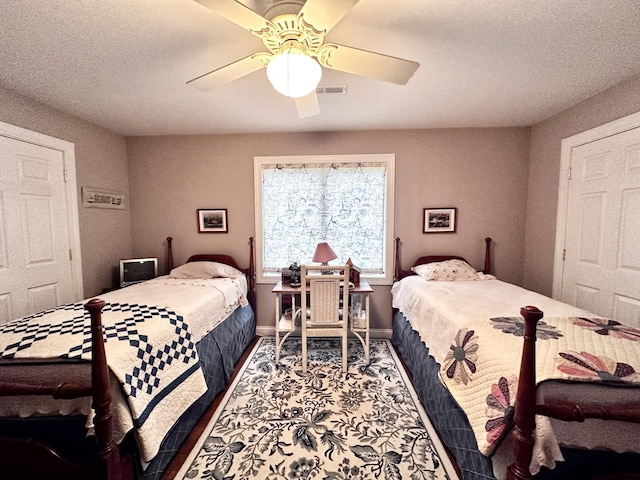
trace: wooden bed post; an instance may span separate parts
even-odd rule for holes
[[[249,237],[250,252],[249,263],[249,267],[248,278],[249,282],[248,289],[249,303],[254,311],[255,313],[256,307],[255,300],[256,292],[255,294],[256,284],[255,259],[254,257],[255,253],[254,248],[254,237]]]
[[[485,255],[484,268],[483,273],[487,274],[491,274],[491,246],[492,238],[490,237],[486,237],[485,240],[486,244],[485,249]]]
[[[106,472],[106,476],[109,480],[121,478],[119,448],[113,441],[112,414],[110,409],[111,403],[111,397],[109,385],[109,371],[106,360],[101,312],[106,303],[102,300],[95,298],[86,303],[83,307],[90,313],[91,321],[92,343],[92,355],[91,370],[93,407],[95,411],[94,424],[99,456],[103,459]]]
[[[254,237],[249,237],[250,252],[249,263],[249,271],[250,277],[249,279],[250,283],[249,287],[250,291],[254,291],[255,289],[256,273],[255,275],[254,243]]]
[[[400,238],[396,236],[394,245],[395,245],[394,267],[393,278],[393,282],[399,281],[400,277],[400,263],[399,248]]]
[[[512,433],[515,443],[514,448],[515,458],[514,463],[507,468],[506,480],[527,480],[532,478],[529,470],[535,441],[534,435],[536,408],[535,344],[536,340],[536,329],[538,321],[543,317],[543,312],[532,306],[522,307],[520,311],[525,321],[524,341],[515,407],[515,426]]]
[[[168,272],[169,274],[174,267],[174,264],[172,246],[172,242],[173,238],[169,236],[169,237],[166,238],[167,242],[167,246],[168,268]]]

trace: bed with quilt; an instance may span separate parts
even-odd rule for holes
[[[171,241],[168,237],[169,274],[104,294],[97,298],[53,308],[0,326],[0,478],[125,478],[157,479],[218,393],[226,387],[237,361],[255,336],[253,239],[251,237],[249,268],[242,268],[231,256],[220,254],[202,254],[191,256],[184,265],[173,268]]]
[[[490,274],[490,242],[487,238],[485,269],[478,272],[459,256],[421,256],[408,271],[399,267],[398,238],[396,242],[396,280],[392,288],[394,315],[392,340],[413,376],[415,387],[441,438],[453,456],[464,479],[589,478],[596,472],[624,471],[640,474],[640,327],[601,317],[595,314],[499,280]]]

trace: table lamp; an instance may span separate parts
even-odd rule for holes
[[[328,265],[328,262],[338,257],[328,244],[327,242],[322,242],[317,245],[312,261],[319,263],[322,265]],[[330,269],[329,271],[322,271],[323,274],[331,273]]]

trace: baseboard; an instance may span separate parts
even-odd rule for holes
[[[370,338],[383,339],[390,339],[392,335],[392,329],[370,329]],[[271,337],[275,337],[275,326],[256,326],[256,333],[258,336]],[[293,335],[299,334],[297,331]]]

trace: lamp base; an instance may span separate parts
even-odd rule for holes
[[[326,270],[321,270],[321,274],[324,275],[333,275],[335,271],[328,269]],[[328,267],[329,266],[328,263],[323,263],[319,266],[324,266]]]

